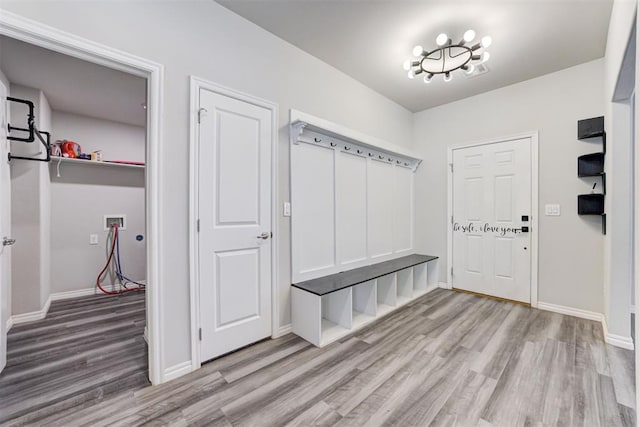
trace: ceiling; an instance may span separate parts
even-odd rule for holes
[[[142,105],[146,100],[146,79],[85,61],[9,38],[0,35],[0,68],[12,84],[16,84],[42,90],[45,94],[52,110],[56,110],[134,125],[146,126],[146,113]]]
[[[604,56],[612,0],[369,0],[365,1],[301,0],[215,0],[220,4],[358,80],[367,86],[414,112],[440,105],[563,69]],[[485,35],[492,35],[493,43],[489,49],[488,73],[468,78],[460,71],[456,71],[451,82],[445,82],[438,76],[427,86],[420,77],[410,81],[402,67],[403,61],[410,58],[413,46],[420,44],[428,50],[436,47],[434,38],[443,31],[455,40],[460,40],[468,28],[474,29],[479,38]]]

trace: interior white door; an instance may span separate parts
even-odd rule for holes
[[[200,230],[198,235],[199,263],[201,347],[201,360],[205,361],[270,336],[271,332],[271,176],[272,110],[268,108],[208,90],[199,89],[201,120],[199,128],[198,149],[198,209]]]
[[[11,246],[5,243],[5,238],[9,239],[11,235],[11,196],[10,173],[8,158],[9,146],[6,133],[8,120],[7,89],[0,81],[0,372],[6,364],[7,342],[7,332],[6,327],[7,321],[10,315],[10,299],[9,292],[11,276],[10,256]]]
[[[453,150],[453,287],[521,302],[530,303],[531,263],[531,232],[530,228],[531,212],[531,138],[513,140]]]

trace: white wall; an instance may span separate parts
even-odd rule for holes
[[[127,229],[120,232],[120,247],[123,272],[129,279],[140,280],[145,278],[145,241],[140,242],[135,239],[136,235],[145,235],[145,208],[144,169],[68,164],[60,164],[60,177],[57,177],[57,163],[54,158],[50,166],[51,188],[51,292],[55,293],[86,289],[95,287],[96,276],[106,261],[106,240],[108,232],[103,229],[103,216],[107,214],[125,214],[127,218]],[[64,139],[75,141],[81,145],[84,153],[101,149],[106,159],[143,161],[145,148],[145,128],[87,117],[54,110],[52,116],[53,128],[52,132],[53,140]],[[89,234],[99,234],[99,245],[89,245]],[[109,280],[103,283],[109,284],[114,282]]]
[[[163,319],[163,369],[190,360],[189,323],[188,218],[188,190],[189,76],[194,75],[279,103],[278,214],[282,212],[281,203],[289,199],[288,112],[291,107],[312,114],[395,144],[407,146],[411,144],[411,113],[337,70],[238,16],[210,0],[202,1],[160,2],[65,1],[47,2],[3,1],[2,8],[109,46],[164,64],[166,71],[164,85],[165,104],[162,120],[163,142],[161,162],[163,168],[161,202],[163,247],[161,253],[164,289],[161,297],[166,315]],[[289,298],[290,292],[290,219],[279,216],[279,285],[280,326],[290,324]]]
[[[47,244],[49,210],[47,185],[48,177],[47,165],[41,162],[28,161],[15,159],[11,163],[12,219],[12,237],[16,239],[16,243],[12,248],[12,315],[27,313],[41,310],[49,296],[48,252],[49,248]],[[45,96],[39,90],[12,84],[10,90],[13,97],[33,101],[35,108],[36,125],[43,131],[49,131],[51,113]],[[15,155],[43,157],[37,154],[45,149],[37,140],[32,143],[11,141],[11,152]],[[11,103],[11,125],[19,127],[26,127],[26,116],[27,108],[21,104]]]
[[[0,303],[2,306],[2,316],[0,320],[5,325],[11,315],[11,306],[12,302],[11,289],[11,270],[9,267],[8,271],[3,271],[4,279],[2,284],[3,288],[0,292],[1,295],[3,295],[3,299]],[[0,68],[0,82],[6,87],[8,97],[10,94],[10,82]],[[7,265],[11,265],[11,256],[12,250],[7,250],[4,255],[5,257],[9,257],[7,261]],[[2,200],[2,204],[7,203],[11,204],[10,191],[9,194],[9,200]],[[11,229],[6,230],[8,238],[12,236]],[[7,116],[10,121],[10,111],[7,111]]]
[[[539,130],[539,209],[537,213],[539,221],[539,301],[578,308],[602,313],[602,279],[603,237],[601,233],[600,217],[577,216],[577,194],[588,193],[594,180],[577,179],[577,156],[599,150],[599,146],[576,140],[577,120],[603,115],[603,60],[597,60],[551,74],[421,112],[415,115],[414,132],[414,149],[425,159],[416,176],[416,248],[420,252],[442,256],[442,265],[446,265],[447,243],[447,147]],[[560,203],[562,215],[558,217],[543,216],[546,203]],[[446,281],[446,270],[440,269],[440,281]]]
[[[605,157],[605,167],[611,193],[605,200],[605,208],[608,213],[608,233],[605,239],[604,265],[605,269],[604,282],[604,312],[609,333],[629,339],[631,331],[630,324],[631,287],[632,273],[631,269],[632,261],[631,241],[632,207],[629,198],[631,179],[631,120],[629,106],[621,103],[612,103],[623,65],[623,60],[635,20],[636,2],[616,0],[613,6],[604,61],[605,66],[604,81],[605,127],[610,148]]]

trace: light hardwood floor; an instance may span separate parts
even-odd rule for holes
[[[635,425],[633,353],[604,344],[600,323],[450,291],[436,290],[351,336],[322,349],[315,348],[294,335],[262,342],[206,364],[198,371],[160,386],[125,389],[118,393],[77,402],[71,406],[60,402],[53,406],[36,407],[10,421],[10,425],[30,424],[76,426],[123,425],[304,426],[317,425],[358,426],[396,425],[516,426],[521,425],[613,426]],[[13,396],[12,400],[28,402],[38,396]],[[115,362],[126,356],[109,358]],[[103,375],[108,375],[112,367],[104,370]]]

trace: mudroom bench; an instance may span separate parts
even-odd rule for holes
[[[291,294],[292,326],[294,333],[317,346],[322,347],[361,328],[371,322],[393,311],[428,292],[437,286],[437,263],[438,257],[415,254],[375,264],[298,283],[292,284]]]

